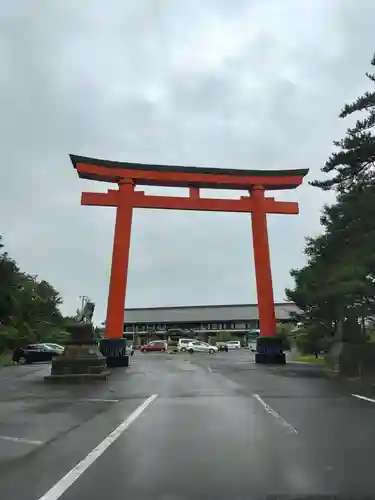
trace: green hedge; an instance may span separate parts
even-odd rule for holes
[[[41,331],[31,329],[29,325],[25,324],[21,327],[17,328],[9,326],[0,325],[0,353],[3,353],[7,351],[12,351],[16,348],[26,346],[24,344],[49,342],[54,343],[63,344],[68,340],[69,335],[66,331],[62,331],[58,328],[54,328],[44,329]]]
[[[0,367],[11,366],[13,365],[12,356],[12,352],[9,352],[7,351],[3,353],[0,353]]]
[[[6,351],[13,351],[17,347],[22,347],[26,343],[34,342],[38,341],[37,337],[34,332],[30,329],[26,327],[19,329],[9,326],[0,326],[0,352],[2,353]]]

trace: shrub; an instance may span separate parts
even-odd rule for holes
[[[13,326],[8,326],[0,325],[0,352],[13,351],[17,347],[21,347],[28,343],[37,341],[37,337],[34,331],[30,327],[26,322],[20,326],[22,327],[17,328]]]
[[[233,339],[232,335],[230,332],[223,330],[224,331],[219,331],[217,336],[218,340],[218,341],[223,342],[229,341]]]

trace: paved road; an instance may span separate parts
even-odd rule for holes
[[[141,500],[260,499],[272,494],[306,495],[339,494],[346,495],[375,494],[374,460],[375,452],[375,404],[355,398],[343,387],[321,376],[318,369],[295,365],[277,368],[268,368],[254,365],[245,351],[211,355],[191,355],[137,354],[130,368],[116,371],[109,383],[70,389],[44,385],[41,379],[47,368],[42,365],[9,369],[0,373],[0,496],[2,500],[67,500],[124,499]]]

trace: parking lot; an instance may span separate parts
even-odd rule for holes
[[[263,498],[267,494],[327,494],[370,493],[375,490],[372,460],[375,450],[375,404],[354,397],[343,387],[323,377],[317,368],[291,364],[274,368],[255,365],[250,352],[243,350],[213,354],[136,353],[129,368],[115,370],[107,382],[80,386],[53,386],[43,383],[43,376],[50,370],[48,365],[15,366],[0,371],[0,491],[2,500],[38,500],[112,498],[152,499]]]

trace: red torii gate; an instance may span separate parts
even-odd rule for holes
[[[107,312],[105,337],[109,339],[121,338],[123,334],[124,314],[130,246],[132,215],[135,208],[239,212],[251,213],[255,269],[261,337],[275,337],[276,327],[266,214],[299,214],[298,203],[277,201],[273,198],[264,196],[266,190],[294,189],[299,186],[309,169],[287,170],[244,170],[175,166],[153,165],[109,161],[74,155],[69,156],[80,178],[106,182],[112,182],[118,184],[118,189],[102,193],[82,192],[81,205],[117,207]],[[142,191],[134,190],[137,185],[182,187],[189,188],[189,197],[178,197],[147,195]],[[205,189],[247,190],[250,196],[242,196],[238,199],[224,199],[200,198],[200,188]]]

